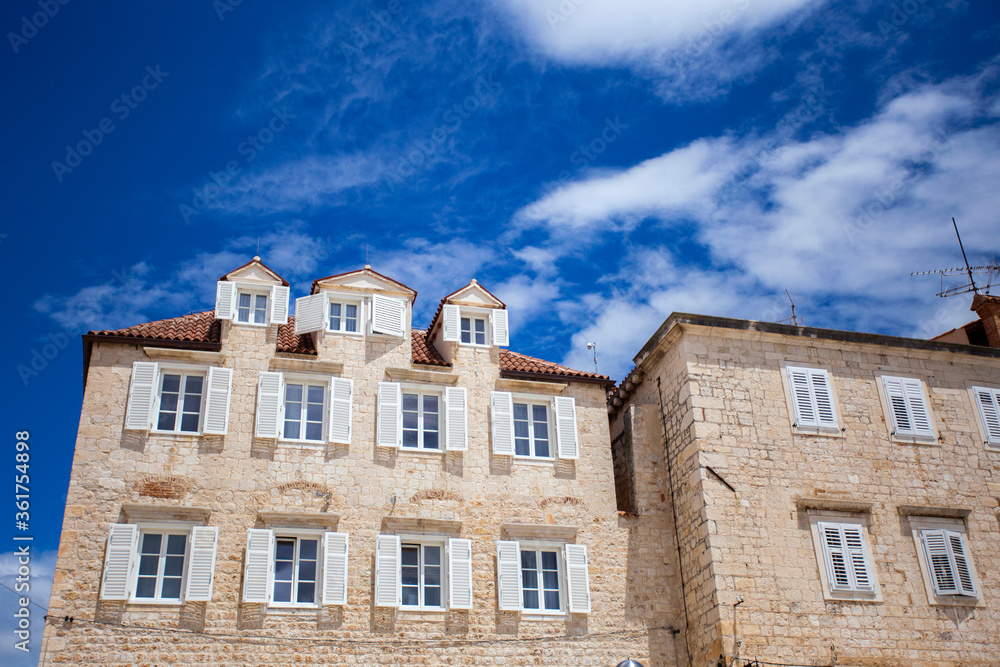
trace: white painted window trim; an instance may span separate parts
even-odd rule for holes
[[[400,421],[400,437],[399,452],[440,454],[446,452],[446,436],[447,424],[444,394],[444,388],[436,385],[427,385],[400,383],[400,403],[399,407]],[[405,434],[403,408],[404,397],[407,393],[416,394],[420,397],[427,395],[435,395],[438,399],[438,448],[426,448],[422,446],[423,422],[422,402],[418,399],[421,408],[418,419],[418,447],[404,446]]]
[[[522,584],[521,591],[521,617],[530,621],[533,617],[543,619],[550,619],[554,617],[564,617],[569,615],[567,598],[568,592],[568,583],[564,551],[565,542],[545,540],[523,540],[518,540],[521,554],[525,551],[554,551],[557,556],[560,610],[528,609],[524,607],[524,593]],[[541,577],[541,572],[539,568],[539,604],[543,605],[543,591]],[[520,561],[518,561],[518,570],[523,582],[523,569]],[[540,569],[540,557],[537,562]]]
[[[275,547],[269,565],[269,571],[267,587],[267,610],[291,610],[304,609],[309,610],[316,609],[322,606],[322,590],[324,573],[322,566],[325,557],[324,548],[324,530],[316,529],[288,529],[277,527],[271,528]],[[295,561],[293,567],[293,576],[297,576],[298,554],[299,550],[298,539],[315,539],[317,543],[317,554],[316,577],[314,594],[315,602],[311,603],[296,603],[274,602],[275,577],[277,557],[277,540],[293,538],[297,539]],[[297,595],[295,581],[293,577],[293,594]]]
[[[273,295],[272,286],[268,285],[259,285],[236,282],[236,291],[233,306],[233,317],[232,321],[234,325],[262,327],[269,327],[271,324],[271,317],[273,305]],[[244,322],[239,320],[240,302],[240,297],[244,294],[251,294],[250,321]],[[266,296],[266,304],[264,318],[264,322],[260,323],[252,321],[255,309],[256,296]]]
[[[305,375],[284,373],[279,400],[279,431],[278,442],[283,443],[317,447],[325,446],[329,442],[330,416],[330,387],[329,376]],[[287,388],[289,384],[304,384],[302,405],[303,413],[300,417],[300,426],[304,432],[304,417],[306,402],[305,385],[322,387],[324,392],[323,419],[321,426],[321,439],[317,440],[302,438],[288,438],[284,437]]]
[[[920,378],[901,376],[888,373],[879,373],[876,378],[876,388],[882,405],[884,418],[889,435],[891,441],[906,444],[933,445],[939,445],[939,435],[930,399],[929,384]],[[886,393],[885,385],[886,379],[893,379],[910,380],[919,382],[924,404],[926,406],[928,422],[931,430],[931,434],[921,434],[899,433],[896,427],[896,418],[891,401]]]
[[[326,296],[323,331],[329,334],[336,334],[360,338],[364,338],[366,331],[368,300],[365,296],[354,294],[349,295],[337,292],[323,291],[322,293]],[[356,325],[357,330],[353,332],[343,329],[345,319],[343,311],[341,317],[341,329],[330,329],[330,322],[331,318],[330,311],[332,304],[353,305],[357,307]]]
[[[413,535],[404,534],[399,536],[400,540],[400,558],[397,575],[399,579],[401,592],[399,610],[415,612],[443,612],[448,611],[449,573],[449,565],[447,549],[447,538],[443,536]],[[403,604],[402,599],[402,551],[408,546],[420,545],[418,566],[419,596],[423,597],[424,582],[423,559],[423,548],[427,546],[440,547],[441,589],[441,606],[436,607],[423,605],[412,606]]]
[[[993,414],[987,416],[985,407],[981,402],[980,393],[987,393],[991,395],[994,408],[997,414],[997,419],[1000,420],[1000,388],[981,385],[969,386],[970,399],[973,404],[980,436],[980,442],[983,442],[986,448],[992,450],[1000,450],[1000,435],[994,431],[991,435],[990,423],[993,419]]]
[[[177,364],[164,365],[160,364],[157,379],[156,395],[152,406],[150,433],[160,435],[189,436],[201,436],[204,426],[208,388],[208,367]],[[186,377],[197,376],[203,378],[201,398],[199,408],[198,428],[194,431],[182,431],[178,429],[183,413],[183,388]],[[181,381],[177,417],[174,430],[160,430],[158,427],[164,379],[166,375],[181,375]]]
[[[534,422],[531,409],[531,405],[543,405],[546,410],[548,437],[550,456],[538,456],[533,453],[528,455],[520,455],[516,453],[517,449],[516,424],[512,429],[513,459],[523,461],[551,462],[558,459],[558,436],[556,432],[554,409],[552,397],[545,397],[537,395],[512,393],[512,425],[514,421],[514,406],[518,403],[524,403],[528,404],[529,443],[530,449],[534,453]]]
[[[930,605],[971,607],[985,605],[980,578],[975,566],[975,555],[972,551],[965,524],[962,519],[910,515],[908,519],[928,602]],[[955,594],[939,595],[935,592],[934,579],[930,565],[927,561],[925,549],[921,536],[922,530],[945,530],[960,533],[967,557],[967,563],[972,577],[973,585],[978,593],[977,597]]]
[[[192,528],[203,525],[199,523],[169,522],[148,522],[134,523],[138,530],[138,537],[132,557],[134,561],[128,576],[128,604],[167,606],[176,606],[184,604],[192,549]],[[147,534],[183,534],[187,536],[185,548],[180,598],[137,598],[136,594],[143,537]]]
[[[464,306],[460,306],[458,318],[458,344],[461,346],[479,348],[488,348],[493,346],[492,335],[492,328],[490,310]],[[484,324],[484,343],[475,343],[475,320],[482,320]],[[470,319],[470,338],[471,342],[462,342],[462,319]]]
[[[809,510],[810,531],[824,599],[831,601],[882,602],[883,598],[876,565],[874,559],[871,538],[867,529],[867,514],[824,510]],[[848,524],[860,527],[865,558],[873,588],[873,592],[854,590],[850,591],[833,590],[829,576],[827,551],[820,530],[820,523]]]

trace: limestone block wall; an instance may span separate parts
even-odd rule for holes
[[[662,345],[665,351],[646,371],[646,379],[628,400],[649,421],[658,376],[667,399],[668,448],[678,462],[673,475],[689,617],[695,629],[688,635],[695,664],[714,664],[722,652],[730,661],[737,650],[744,659],[812,665],[996,665],[1000,648],[1000,452],[985,447],[968,387],[974,384],[1000,387],[1000,359],[948,352],[770,334],[715,327],[685,325]],[[858,506],[867,529],[882,597],[877,601],[825,600],[809,524],[811,507],[842,507]],[[982,593],[977,604],[941,605],[929,601],[911,530],[910,505],[943,509],[962,515]],[[782,362],[828,369],[843,433],[831,435],[809,434],[794,428]],[[880,374],[921,378],[928,389],[933,421],[940,439],[920,445],[891,437],[878,388]],[[638,480],[641,476],[643,448],[633,441]],[[671,438],[673,419],[680,433]]]
[[[271,369],[276,329],[223,324],[224,365],[234,370],[229,431],[224,438],[155,435],[140,438],[122,428],[132,362],[149,359],[139,346],[96,343],[91,360],[50,607],[52,618],[74,617],[73,623],[51,622],[46,629],[41,664],[96,665],[157,664],[253,665],[314,664],[464,664],[487,665],[540,664],[608,665],[632,656],[648,665],[673,664],[670,634],[649,629],[674,622],[660,617],[661,603],[644,593],[636,574],[646,567],[631,556],[633,528],[616,510],[604,388],[594,384],[570,383],[562,392],[576,399],[581,456],[578,461],[528,462],[492,455],[489,418],[489,391],[510,386],[499,377],[497,351],[456,346],[453,371],[469,392],[469,452],[436,453],[399,451],[375,447],[376,387],[390,369],[411,369],[409,341],[327,335],[319,340],[320,362],[340,363],[356,383],[351,445],[304,446],[253,438],[258,372]],[[98,600],[109,525],[120,521],[126,502],[163,507],[191,506],[211,509],[208,524],[220,528],[212,602],[175,605],[137,605]],[[348,605],[300,611],[276,611],[240,602],[247,528],[260,527],[260,511],[337,515],[336,530],[350,534]],[[474,608],[470,611],[406,612],[373,606],[375,537],[386,530],[386,518],[458,520],[461,536],[473,541]],[[592,613],[543,618],[497,611],[495,553],[504,523],[576,526],[576,543],[588,546]],[[551,383],[521,384],[519,391],[554,392]]]

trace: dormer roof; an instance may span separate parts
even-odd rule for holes
[[[368,264],[361,269],[313,280],[311,294],[315,294],[324,289],[333,289],[345,291],[372,292],[372,291],[385,292],[403,297],[413,301],[417,295],[416,291],[405,285],[373,270]]]
[[[473,278],[468,284],[442,298],[427,330],[430,336],[439,322],[444,305],[448,304],[489,309],[506,309],[506,305],[498,298],[481,285]]]
[[[251,261],[235,269],[220,277],[219,281],[244,282],[267,284],[279,284],[283,286],[289,286],[289,283],[278,274],[263,263],[260,257],[255,256]]]

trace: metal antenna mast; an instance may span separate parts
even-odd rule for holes
[[[792,298],[787,289],[785,289],[786,296],[790,304],[791,310],[791,317],[780,320],[776,323],[784,324],[789,323],[797,326],[802,324],[801,318],[799,318],[796,312],[796,307]]]
[[[978,294],[981,288],[987,295],[993,283],[1000,277],[1000,263],[997,258],[986,264],[970,266],[959,232],[956,221],[952,218],[953,225],[959,242],[965,265],[966,266],[917,272],[912,272],[910,276],[918,276],[936,274],[941,275],[941,288],[937,296],[944,297],[971,292]],[[958,286],[948,288],[944,287],[944,277],[964,275],[968,277],[968,282]],[[986,274],[986,283],[984,287],[977,286],[973,274]]]

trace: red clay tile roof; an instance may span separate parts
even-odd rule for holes
[[[613,384],[609,377],[592,373],[574,370],[551,362],[535,358],[519,353],[504,349],[500,349],[500,365],[501,371],[508,371],[518,373],[530,373],[534,374],[603,381],[609,385]]]
[[[313,337],[309,334],[304,334],[297,336],[294,333],[294,328],[295,316],[288,316],[288,324],[278,325],[276,351],[280,352],[318,355],[314,345]]]
[[[444,360],[436,348],[427,342],[427,331],[412,328],[411,333],[412,344],[411,349],[411,362],[417,364],[441,366],[450,366],[451,364]]]
[[[218,343],[221,339],[221,322],[215,319],[215,313],[213,309],[205,312],[193,313],[175,318],[154,321],[116,330],[89,331],[89,335],[113,338],[133,338],[140,339]]]

